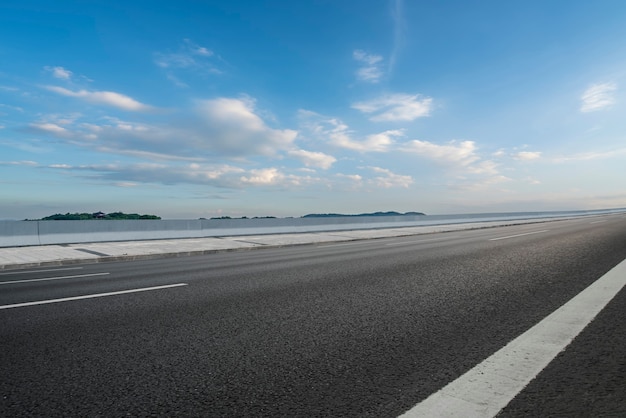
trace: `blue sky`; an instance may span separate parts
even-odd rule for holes
[[[4,1],[0,7],[0,219],[39,218],[53,213],[111,211],[150,213],[171,219],[223,216],[298,216],[315,212],[423,211],[430,214],[615,208],[626,207],[626,1],[411,1],[407,0],[195,1]]]

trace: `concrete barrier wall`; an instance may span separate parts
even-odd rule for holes
[[[0,247],[26,246],[33,245],[40,245],[39,241],[38,222],[14,221],[0,221]]]
[[[359,229],[369,229],[383,227],[416,225],[419,217],[404,216],[402,217],[385,217],[384,222],[378,217],[302,218],[276,218],[189,220],[96,220],[46,221],[0,221],[0,247],[63,244],[96,242],[211,237],[262,234],[291,233]]]

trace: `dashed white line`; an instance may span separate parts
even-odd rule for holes
[[[524,233],[513,235],[502,237],[493,238],[489,239],[489,241],[493,241],[506,239],[518,237],[535,234],[546,232],[550,231],[548,230],[543,230],[539,231],[535,231],[526,233]]]
[[[2,272],[0,275],[7,275],[28,274],[46,272],[66,271],[69,270],[79,270],[84,268],[82,267],[70,267],[68,268],[44,269],[45,270],[30,270],[22,271],[24,270],[16,271]]]
[[[23,283],[36,282],[47,281],[67,279],[76,278],[90,277],[97,276],[109,275],[111,273],[105,272],[107,273],[95,273],[79,275],[67,276],[62,276],[46,278],[30,279],[19,280],[11,281],[0,282],[0,285],[12,284]]]
[[[357,242],[356,240],[352,240],[347,242],[335,244],[322,244],[318,245],[318,247],[323,248],[333,247],[342,246],[346,246],[371,244],[371,240]]]
[[[596,221],[590,222],[590,224],[594,224],[606,222],[606,220],[600,220]]]
[[[533,327],[463,375],[403,414],[400,418],[435,417],[494,417],[533,379],[581,332],[626,284],[626,259],[572,299]]]
[[[401,242],[391,243],[384,244],[387,246],[393,246],[410,245],[417,244],[425,242],[439,241],[446,240],[450,238],[456,238],[456,236],[447,236],[444,238],[438,238],[419,240]]]
[[[47,304],[95,298],[118,295],[141,292],[158,290],[183,286],[187,286],[187,283],[174,284],[144,288],[132,289],[128,290],[94,294],[79,296],[55,299],[20,303],[0,306],[0,310],[5,309],[24,307]]]

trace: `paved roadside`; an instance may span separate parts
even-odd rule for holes
[[[486,222],[378,229],[265,235],[153,240],[52,245],[0,248],[0,270],[9,269],[113,261],[208,254],[221,251],[244,250],[265,247],[274,247],[381,238],[425,234],[441,232],[475,229],[563,220],[572,218],[549,218],[524,220]]]

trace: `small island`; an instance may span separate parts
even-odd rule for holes
[[[94,213],[77,213],[55,214],[39,219],[44,221],[49,220],[143,220],[147,219],[154,220],[160,220],[161,217],[153,215],[126,214],[122,212],[105,213],[101,212]]]
[[[425,214],[421,212],[409,212],[403,213],[392,211],[388,211],[386,212],[363,213],[359,214],[339,214],[335,213],[321,214],[308,214],[301,217],[304,218],[316,218],[339,217],[375,217],[398,216],[425,216]]]

